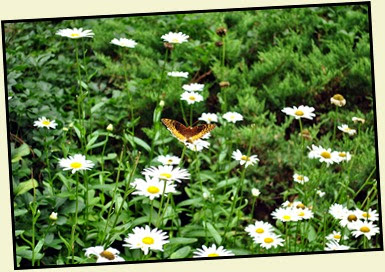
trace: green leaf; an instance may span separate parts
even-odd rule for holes
[[[34,179],[30,179],[30,180],[23,182],[22,182],[18,185],[14,191],[14,194],[17,196],[21,195],[29,191],[30,189],[38,187],[38,182]]]
[[[190,254],[191,248],[190,246],[186,246],[184,247],[183,247],[179,249],[172,254],[170,255],[170,259],[178,259],[187,257]]]
[[[12,153],[12,163],[16,162],[22,159],[22,157],[26,156],[30,154],[30,149],[28,145],[24,143],[19,147],[14,149]]]
[[[189,238],[178,237],[174,238],[170,238],[170,244],[189,244],[194,243],[198,241],[196,238]]]
[[[310,242],[311,242],[315,240],[317,235],[315,229],[313,228],[314,227],[310,225],[308,230],[307,237],[309,241]]]
[[[222,241],[222,239],[219,233],[218,232],[211,223],[207,223],[207,228],[210,233],[218,245],[220,245]]]

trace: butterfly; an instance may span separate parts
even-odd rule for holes
[[[161,120],[162,122],[167,128],[179,141],[192,143],[197,140],[201,138],[215,128],[215,125],[211,124],[204,124],[192,127],[187,127],[181,123],[177,121],[170,119],[162,118]]]

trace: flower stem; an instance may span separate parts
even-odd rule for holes
[[[72,259],[72,264],[74,264],[75,245],[75,231],[77,226],[78,218],[78,198],[79,180],[79,175],[80,174],[76,173],[76,177],[75,196],[75,214],[74,223],[72,227],[71,236],[71,241]]]

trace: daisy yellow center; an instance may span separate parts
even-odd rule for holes
[[[195,101],[196,99],[196,97],[195,96],[191,96],[190,95],[189,100]]]
[[[333,96],[333,99],[340,101],[343,101],[344,99],[344,97],[342,95],[338,94],[337,94]]]
[[[155,194],[159,192],[160,191],[158,187],[154,186],[149,186],[147,189],[148,192],[152,194]]]
[[[300,110],[296,110],[298,111],[295,111],[295,115],[299,116],[303,116],[304,114],[304,112]]]
[[[341,237],[341,235],[337,234],[333,236],[335,237],[334,238],[339,240]]]
[[[105,250],[106,251],[102,251],[100,254],[100,256],[105,258],[109,260],[113,260],[115,259],[115,255],[109,251]]]
[[[161,178],[165,178],[168,179],[172,177],[173,176],[169,173],[161,173],[160,176]]]
[[[43,119],[42,124],[47,126],[51,124],[52,123],[48,120],[44,120]]]
[[[82,164],[79,162],[72,162],[70,165],[70,167],[74,169],[78,169],[82,167]]]
[[[147,245],[149,245],[154,244],[154,239],[151,237],[144,237],[142,240],[143,243]]]
[[[297,177],[298,180],[303,181],[304,179],[304,177],[300,175]]]
[[[291,216],[289,215],[284,215],[282,218],[285,220],[290,220],[291,218]]]
[[[370,229],[366,226],[364,226],[360,228],[360,231],[366,233],[370,232]]]
[[[356,215],[352,214],[350,215],[349,215],[347,219],[349,220],[347,221],[354,222],[352,221],[357,221],[357,219],[358,219]]]
[[[174,38],[170,41],[173,43],[178,43],[179,41],[179,39],[178,38]]]
[[[339,156],[342,157],[346,157],[346,153],[339,153]]]
[[[328,159],[332,158],[331,157],[331,156],[330,152],[324,151],[320,154],[323,158]]]
[[[217,253],[211,253],[206,256],[210,257],[217,257],[220,255]]]
[[[250,158],[248,156],[242,155],[241,160],[248,161],[250,161]]]
[[[296,208],[301,209],[305,209],[305,205],[301,203],[299,203],[296,207]]]
[[[266,237],[265,239],[264,237],[264,242],[269,244],[273,242],[274,240],[274,239],[270,237]]]
[[[369,214],[365,212],[361,215],[365,218],[370,218],[371,217],[370,214]]]
[[[167,163],[170,164],[174,161],[172,159],[168,159]]]
[[[255,232],[260,234],[264,233],[264,229],[260,228],[257,228],[255,231]]]
[[[299,212],[298,215],[302,217],[303,216],[306,214],[303,212]]]
[[[74,37],[79,37],[79,34],[77,33],[71,33],[71,35],[69,36]]]

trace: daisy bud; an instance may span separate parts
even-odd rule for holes
[[[253,196],[256,197],[258,197],[260,194],[260,190],[255,188],[254,187],[251,191]]]
[[[49,217],[50,220],[55,221],[57,220],[57,215],[59,215],[55,212],[52,212]]]
[[[164,107],[165,103],[164,99],[163,101],[162,99],[159,103],[160,108],[161,107]]]
[[[63,131],[67,131],[70,130],[66,127],[63,127],[62,129]]]
[[[223,27],[219,27],[216,31],[216,34],[221,37],[225,36],[227,32],[227,29]]]
[[[175,49],[174,48],[173,44],[166,42],[165,41],[164,46],[165,48],[171,50]]]
[[[219,83],[220,88],[225,88],[230,86],[230,83],[227,81],[223,81]]]
[[[109,124],[106,129],[106,130],[111,132],[112,130],[113,132],[113,125],[111,124]]]
[[[223,46],[223,42],[221,41],[217,41],[216,43],[215,41],[215,46],[218,47],[222,47]]]

